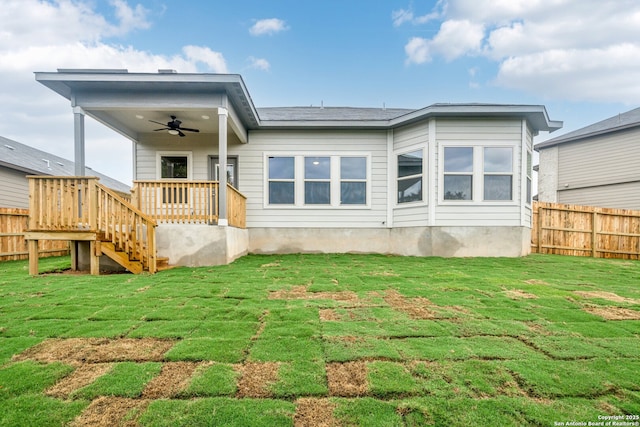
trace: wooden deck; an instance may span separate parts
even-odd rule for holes
[[[72,268],[77,268],[77,242],[90,242],[90,274],[99,274],[99,257],[105,255],[133,273],[147,272],[154,273],[158,270],[159,262],[156,252],[155,229],[158,223],[199,224],[216,224],[218,220],[218,183],[209,181],[135,181],[131,201],[100,184],[96,177],[70,177],[30,176],[30,210],[28,230],[24,237],[28,242],[30,265],[29,272],[33,275],[38,274],[38,240],[66,240],[72,242]],[[229,226],[245,228],[246,198],[230,185],[227,192],[228,218]]]

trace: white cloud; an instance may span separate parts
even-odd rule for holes
[[[256,36],[266,35],[270,35],[287,30],[289,29],[284,20],[276,18],[267,19],[257,20],[254,24],[249,30],[250,34]]]
[[[637,56],[640,49],[640,4],[635,0],[621,0],[614,2],[595,0],[441,0],[431,13],[440,13],[441,25],[439,31],[432,38],[412,37],[405,46],[406,63],[422,64],[439,55],[449,61],[462,57],[482,56],[497,63],[499,70],[494,82],[498,85],[531,92],[552,98],[559,97],[581,100],[636,103],[640,96],[640,76]],[[411,10],[400,10],[393,13],[394,25],[415,21]]]
[[[93,8],[94,0],[1,0],[0,15],[0,115],[0,135],[73,160],[73,115],[68,101],[36,82],[33,71],[54,71],[59,68],[122,68],[134,72],[155,72],[159,69],[174,69],[180,72],[206,72],[229,73],[224,55],[205,46],[185,46],[174,55],[163,55],[109,42],[109,38],[126,36],[130,32],[150,28],[149,12],[133,0],[109,0],[114,17],[108,19]],[[87,119],[87,164],[97,170],[126,182],[131,181],[131,147],[128,141],[92,120]]]
[[[432,12],[423,15],[415,16],[415,15],[411,6],[407,9],[402,9],[394,10],[391,17],[394,26],[398,27],[406,23],[411,23],[415,25],[424,24],[433,20],[438,19],[443,12],[439,10],[444,4],[443,0],[439,0],[436,6]]]
[[[252,56],[247,59],[250,63],[250,67],[256,69],[260,70],[267,71],[270,69],[270,64],[266,59],[262,58],[256,58]]]

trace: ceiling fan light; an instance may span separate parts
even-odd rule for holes
[[[169,129],[168,132],[169,134],[174,135],[179,135],[179,131],[174,129]]]

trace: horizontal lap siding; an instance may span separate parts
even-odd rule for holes
[[[576,143],[569,143],[560,145],[558,155],[558,190],[564,190],[566,184],[571,188],[585,187],[598,185],[620,183],[640,180],[640,157],[637,153],[640,137],[640,130],[622,131]]]
[[[522,134],[522,121],[518,119],[503,119],[479,118],[477,119],[438,119],[436,126],[436,138],[439,154],[442,146],[452,142],[459,143],[468,141],[470,146],[509,145],[515,145],[514,154],[513,195],[515,201],[520,201],[520,186]],[[521,226],[521,207],[517,204],[504,205],[488,204],[481,202],[470,204],[457,204],[450,202],[440,202],[436,207],[435,226]],[[442,171],[438,171],[437,176],[442,177]],[[435,163],[439,168],[439,160]],[[440,200],[439,193],[436,198]],[[482,170],[476,172],[482,174]]]
[[[640,210],[640,182],[592,187],[588,188],[563,190],[558,192],[559,203],[592,206],[627,209]]]
[[[428,166],[429,164],[427,147],[429,139],[429,128],[428,121],[401,127],[393,131],[393,147],[395,155],[419,149],[424,148],[424,160],[425,167],[423,171],[424,198],[428,201],[428,195],[429,191],[433,191],[433,186],[428,180]],[[424,226],[428,225],[428,207],[425,205],[416,205],[414,206],[395,206],[393,210],[393,227],[399,227]],[[394,170],[394,179],[396,173]]]
[[[23,208],[29,208],[29,192],[28,181],[25,173],[2,167],[0,167],[0,207]]]
[[[250,134],[250,143],[245,145],[230,147],[229,154],[239,154],[239,171],[240,189],[247,197],[247,227],[329,227],[334,228],[383,227],[386,220],[387,190],[387,172],[386,131],[255,131]],[[370,155],[371,167],[371,179],[367,184],[372,186],[370,208],[355,207],[315,208],[303,207],[281,208],[265,207],[264,180],[265,172],[264,157],[265,153],[287,155],[321,154],[326,155],[357,154]]]

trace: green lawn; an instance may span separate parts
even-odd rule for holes
[[[116,274],[97,277],[59,273],[69,266],[68,258],[41,259],[41,276],[29,278],[27,261],[0,263],[0,426],[125,425],[154,426],[276,426],[301,425],[392,426],[549,426],[612,421],[602,417],[623,416],[621,420],[640,423],[640,262],[536,255],[515,259],[482,258],[466,259],[420,258],[365,255],[251,255],[224,267],[178,268],[151,275]]]

